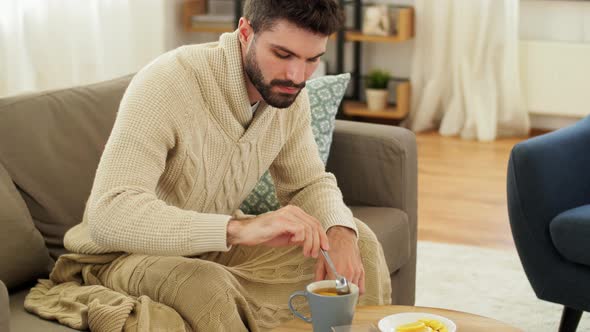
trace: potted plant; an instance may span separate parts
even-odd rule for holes
[[[387,104],[388,96],[388,92],[387,88],[390,77],[390,75],[387,71],[383,70],[376,69],[371,71],[367,77],[366,84],[366,97],[369,111],[376,111],[385,110]]]

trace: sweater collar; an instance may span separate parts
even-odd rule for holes
[[[269,106],[262,100],[253,116],[247,90],[237,30],[232,33],[226,33],[221,36],[218,43],[202,44],[197,47],[199,51],[193,53],[196,57],[192,59],[195,72],[201,91],[211,113],[226,132],[236,141],[243,141],[252,139],[256,137],[255,133],[266,128],[275,113],[275,108]]]
[[[219,78],[224,78],[226,84],[220,84],[223,95],[225,95],[230,104],[230,107],[234,116],[238,121],[242,127],[247,128],[252,120],[253,116],[247,90],[247,86],[243,64],[240,44],[237,31],[224,34],[220,37],[219,46],[224,50],[226,67],[216,69],[224,72],[224,76],[216,76]],[[258,107],[259,112],[265,106],[262,102]],[[215,74],[222,74],[220,72]]]

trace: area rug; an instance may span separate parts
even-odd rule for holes
[[[562,306],[537,299],[525,275],[516,252],[512,251],[488,249],[470,246],[444,244],[420,241],[418,247],[416,305],[421,306],[442,308],[463,311],[496,319],[527,331],[557,332],[561,316]],[[590,332],[590,314],[584,313],[577,332]]]

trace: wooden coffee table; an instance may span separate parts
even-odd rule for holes
[[[522,330],[493,319],[464,312],[443,309],[422,307],[390,305],[388,306],[360,306],[356,308],[354,323],[359,324],[364,324],[373,323],[376,328],[379,320],[391,314],[407,312],[422,312],[435,314],[446,317],[454,321],[457,326],[457,332],[488,332],[492,331],[513,332],[522,332]],[[273,330],[279,332],[286,332],[309,331],[313,330],[311,324],[306,323],[298,319],[295,319],[284,324]]]

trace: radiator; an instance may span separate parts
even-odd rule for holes
[[[520,62],[522,86],[527,108],[531,115],[538,115],[579,118],[590,114],[590,43],[579,43],[544,41],[520,40]]]

